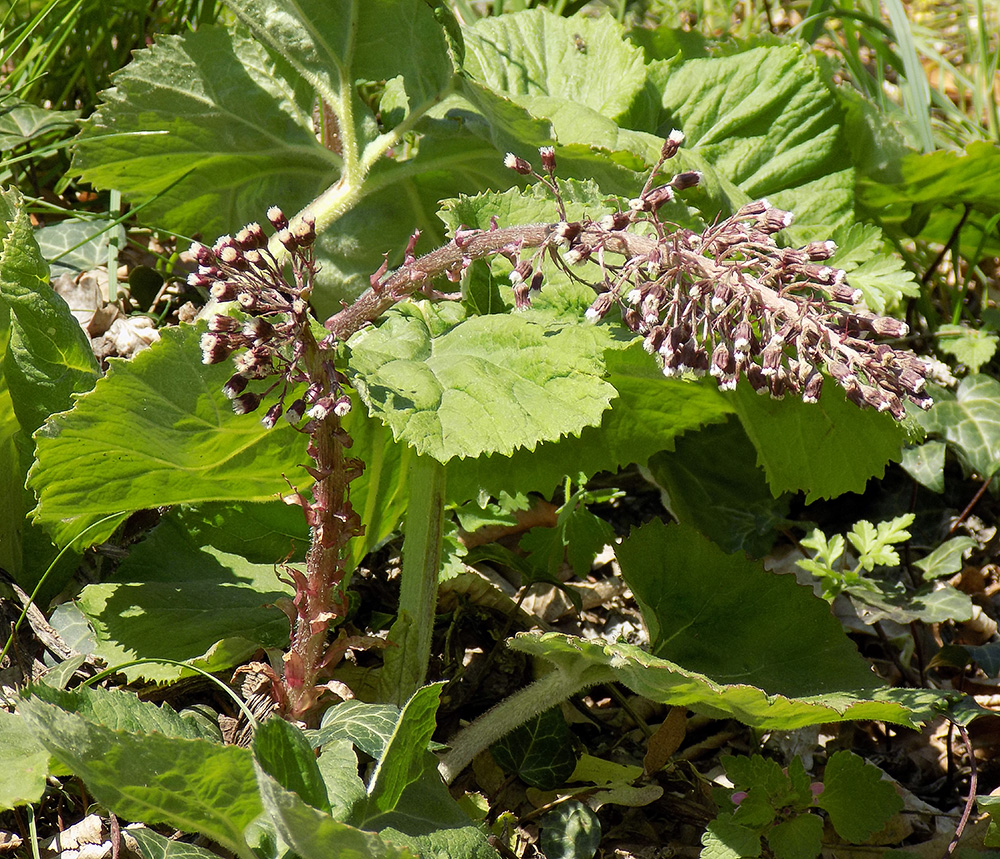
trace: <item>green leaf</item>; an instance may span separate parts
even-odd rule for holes
[[[730,818],[720,817],[709,823],[701,839],[703,846],[699,859],[739,859],[757,857],[761,852],[761,839],[759,833],[753,829],[734,822]]]
[[[118,243],[118,247],[124,247],[126,237],[125,228],[107,219],[93,219],[81,220],[69,219],[34,231],[35,237],[44,258],[51,261],[52,275],[57,276],[67,272],[74,274],[108,264],[109,239],[114,238]]]
[[[547,859],[591,859],[595,855],[600,844],[602,833],[598,817],[587,805],[577,800],[570,800],[561,804],[541,817],[538,822],[540,828],[539,845]]]
[[[864,587],[848,587],[847,590],[861,619],[869,625],[887,618],[905,626],[917,620],[927,623],[939,623],[951,620],[962,622],[971,619],[973,612],[973,604],[969,596],[950,586],[932,588],[929,584],[912,593],[905,592],[901,585],[891,586],[865,579]]]
[[[773,493],[806,491],[806,504],[822,498],[832,498],[847,492],[862,492],[870,477],[881,477],[890,459],[898,460],[905,437],[905,430],[887,414],[859,408],[847,401],[841,389],[828,380],[819,404],[806,404],[797,399],[776,400],[756,395],[748,384],[741,383],[734,398],[734,404],[746,431],[758,451],[758,461],[764,468]],[[858,438],[865,438],[865,445],[857,445]]]
[[[859,202],[877,215],[885,229],[900,237],[917,237],[927,242],[945,245],[955,240],[952,234],[961,220],[966,223],[957,236],[959,253],[969,257],[976,251],[982,238],[988,239],[982,251],[989,255],[995,254],[998,246],[994,230],[986,231],[989,220],[1000,211],[1000,151],[995,144],[985,141],[973,141],[962,150],[949,149],[925,154],[911,153],[902,159],[899,182],[890,183],[864,179],[858,183]]]
[[[609,350],[604,357],[609,373],[607,379],[619,394],[609,410],[604,413],[600,427],[587,427],[578,435],[539,445],[533,452],[517,450],[509,458],[498,455],[448,463],[448,492],[453,501],[477,498],[481,488],[494,497],[504,490],[510,494],[534,491],[547,494],[567,475],[583,472],[589,477],[600,471],[614,471],[633,462],[644,465],[652,454],[671,447],[674,439],[683,432],[722,420],[733,410],[732,400],[719,392],[717,386],[676,379],[665,379],[651,356],[637,343],[625,350]]]
[[[919,294],[920,288],[912,272],[904,268],[903,260],[888,248],[880,230],[871,224],[853,224],[848,227],[840,227],[831,235],[837,246],[835,254],[827,261],[828,265],[846,270],[849,285],[862,291],[865,303],[872,312],[883,314],[888,306],[897,304],[903,297],[912,297]]]
[[[3,370],[15,414],[24,433],[31,434],[50,414],[70,408],[74,394],[90,391],[99,375],[98,365],[87,337],[71,313],[65,301],[54,292],[49,284],[49,270],[41,255],[19,193],[12,189],[0,193],[0,313],[11,318],[10,339],[4,359]]]
[[[436,725],[436,713],[442,688],[440,684],[434,684],[417,690],[403,708],[395,728],[378,761],[368,786],[369,804],[370,810],[384,813],[393,810],[406,787],[419,779],[426,767],[427,748]]]
[[[413,859],[413,854],[407,850],[393,846],[372,832],[365,832],[334,820],[329,814],[309,806],[295,793],[284,788],[258,765],[254,763],[258,789],[266,813],[283,841],[290,846],[301,859],[328,859],[333,856],[349,859]]]
[[[570,730],[558,706],[542,713],[509,733],[491,747],[491,753],[496,761],[504,770],[517,775],[526,783],[542,790],[551,790],[564,785],[576,766],[577,758],[573,748]]]
[[[129,835],[137,841],[145,859],[214,859],[217,854],[204,848],[178,840],[167,838],[145,827],[134,827],[129,829]]]
[[[830,613],[828,605],[796,582],[793,576],[773,575],[740,554],[727,555],[691,528],[652,522],[631,533],[616,550],[622,573],[640,606],[649,632],[652,653],[695,671],[703,672],[719,683],[750,684],[769,693],[800,697],[847,689],[875,689],[881,684]]]
[[[74,128],[79,111],[46,109],[21,100],[13,96],[7,90],[0,101],[0,151],[11,150],[24,145],[50,132],[59,131],[67,131]]]
[[[257,728],[254,734],[253,751],[256,764],[286,790],[292,791],[310,806],[322,811],[330,812],[330,804],[325,783],[320,771],[312,746],[299,728],[281,718],[271,718]]]
[[[19,805],[39,802],[44,792],[49,768],[49,753],[38,740],[30,727],[20,715],[0,709],[0,810],[7,810]]]
[[[329,800],[331,814],[336,821],[348,822],[355,808],[362,804],[367,796],[364,784],[358,773],[358,758],[350,739],[336,739],[324,744],[316,762],[323,780]]]
[[[656,113],[646,91],[647,73],[642,52],[624,40],[621,28],[609,15],[599,18],[576,17],[568,19],[539,8],[511,15],[483,18],[464,32],[466,49],[464,71],[494,91],[508,96],[537,116],[550,116],[561,104],[580,105],[606,117],[620,125],[652,131]],[[578,50],[578,39],[585,43],[585,51]],[[607,69],[615,69],[615,75],[607,75]]]
[[[975,329],[960,325],[945,324],[938,327],[937,332],[939,338],[938,343],[940,350],[954,357],[968,368],[970,373],[978,373],[983,365],[989,362],[995,354],[1000,341],[997,332],[983,328]]]
[[[984,839],[984,845],[988,847],[1000,847],[1000,826],[997,825],[996,812],[1000,811],[1000,797],[985,795],[976,797],[976,802],[980,813],[986,813],[990,815],[989,827]]]
[[[382,704],[371,704],[351,699],[330,707],[323,715],[321,727],[315,734],[314,745],[323,746],[337,739],[348,739],[363,752],[376,760],[382,757],[386,745],[392,737],[399,719],[399,708],[392,705]]]
[[[649,459],[648,472],[654,483],[663,490],[665,506],[679,522],[692,525],[728,552],[742,550],[757,558],[771,550],[777,529],[782,527],[788,512],[788,498],[774,498],[767,484],[764,471],[756,465],[756,451],[738,422],[731,418],[727,423],[709,425],[678,439],[672,452],[658,453]]]
[[[292,597],[291,587],[278,582],[273,565],[252,565],[239,556],[194,547],[179,524],[169,520],[161,524],[147,540],[135,547],[112,581],[90,585],[83,590],[77,603],[96,629],[97,645],[94,652],[112,666],[138,658],[188,661],[204,670],[221,671],[240,663],[260,647],[281,647],[288,644],[288,618],[274,606],[276,601]],[[183,667],[153,662],[122,669],[131,680],[140,677],[163,682],[188,674]]]
[[[924,580],[928,581],[952,575],[962,569],[964,555],[977,545],[971,537],[961,536],[945,541],[926,557],[914,562],[914,566],[921,570]]]
[[[830,757],[824,775],[824,791],[817,797],[816,804],[827,812],[836,831],[844,840],[855,843],[861,843],[883,828],[891,817],[903,809],[904,803],[891,782],[883,780],[881,770],[850,751],[838,751]]]
[[[370,411],[392,428],[394,437],[441,461],[487,453],[509,454],[518,447],[534,448],[536,444],[598,424],[616,390],[603,380],[605,337],[591,326],[545,324],[522,315],[464,317],[464,308],[455,304],[434,305],[422,301],[392,310],[378,328],[362,331],[351,340],[351,378]]]
[[[795,214],[796,220],[791,230],[797,241],[828,239],[835,228],[852,220],[854,175],[840,111],[813,58],[797,46],[756,48],[729,56],[690,60],[669,71],[663,92],[660,134],[676,127],[685,133],[684,151],[697,155],[752,199],[768,198],[772,203]]]
[[[87,534],[88,545],[106,539],[122,519],[134,510],[177,504],[224,500],[265,501],[288,491],[286,476],[302,489],[313,481],[300,467],[305,460],[305,437],[287,425],[268,431],[257,420],[236,414],[220,389],[233,371],[229,362],[203,366],[198,342],[204,326],[186,326],[162,330],[161,341],[129,361],[113,360],[107,374],[90,394],[79,399],[73,411],[53,417],[37,434],[38,455],[28,481],[40,500],[33,516],[46,527],[61,546],[79,537],[85,528],[109,513],[119,516]],[[129,434],[108,431],[110,427],[130,427]]]
[[[914,523],[915,514],[904,514],[889,521],[881,522],[876,526],[866,520],[862,520],[855,524],[847,536],[859,554],[859,563],[862,568],[870,572],[877,566],[898,566],[900,562],[898,553],[891,548],[892,544],[906,542],[912,535],[905,529]]]
[[[928,412],[916,414],[916,419],[927,432],[941,437],[951,445],[966,468],[985,479],[993,475],[1000,464],[1000,382],[983,375],[974,375],[962,380],[955,394],[944,392],[937,396],[935,404]]]
[[[145,219],[184,234],[219,235],[258,217],[273,203],[289,209],[303,205],[336,180],[341,159],[319,144],[311,127],[314,92],[283,58],[273,54],[245,33],[205,26],[183,36],[161,36],[153,47],[133,53],[133,60],[116,76],[115,87],[103,93],[105,101],[84,123],[74,151],[73,169],[98,188],[120,188],[132,204],[149,203],[142,212]]]
[[[901,465],[907,473],[922,485],[934,492],[939,493],[944,492],[944,470],[946,443],[932,440],[922,444],[905,447],[902,453]]]
[[[249,750],[197,740],[113,730],[31,697],[18,705],[42,744],[58,760],[83,780],[95,798],[117,814],[132,821],[169,824],[184,831],[201,833],[244,858],[252,856],[243,836],[244,830],[262,810]]]
[[[164,736],[185,739],[211,739],[193,719],[182,717],[167,705],[159,706],[139,700],[134,694],[120,690],[79,687],[68,692],[48,686],[40,685],[33,688],[32,693],[35,698],[57,706],[63,710],[75,714],[88,721],[113,730],[126,731],[137,734],[155,732]]]
[[[927,690],[903,689],[835,689],[801,697],[770,694],[754,686],[741,683],[720,683],[710,677],[651,654],[638,647],[620,642],[594,642],[558,633],[520,633],[511,642],[512,649],[541,657],[574,674],[585,674],[595,682],[621,681],[637,694],[665,704],[684,706],[714,718],[735,718],[747,725],[772,730],[788,730],[814,724],[872,718],[914,727],[934,718],[945,705],[947,696]]]
[[[775,859],[814,859],[820,854],[822,845],[823,821],[818,815],[807,813],[797,815],[774,826],[767,832],[766,839]]]

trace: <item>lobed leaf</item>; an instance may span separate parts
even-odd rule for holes
[[[861,843],[883,828],[890,818],[902,810],[905,804],[891,782],[882,779],[882,774],[879,768],[867,762],[862,758],[848,751],[838,751],[830,757],[824,775],[824,791],[817,797],[816,804],[826,810],[837,833],[845,840],[856,843]]]
[[[1000,382],[984,375],[975,375],[964,378],[955,393],[941,392],[935,404],[928,412],[915,415],[916,419],[927,433],[941,437],[952,446],[965,468],[977,474],[984,480],[992,476],[1000,465]]]
[[[46,787],[46,779],[49,772],[49,752],[38,740],[29,726],[21,716],[4,710],[0,710],[0,810],[7,810],[23,804],[36,803],[41,799]]]

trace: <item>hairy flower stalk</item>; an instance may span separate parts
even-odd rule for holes
[[[349,539],[363,533],[363,527],[349,500],[349,483],[363,471],[363,463],[344,454],[352,442],[339,420],[351,408],[344,377],[335,369],[333,352],[320,346],[312,334],[308,301],[317,269],[312,250],[316,230],[308,218],[291,224],[276,206],[266,213],[288,255],[292,277],[289,283],[279,262],[268,252],[266,234],[259,224],[250,224],[234,236],[222,236],[211,249],[197,244],[193,250],[200,269],[189,278],[193,284],[208,288],[213,296],[242,310],[238,317],[224,312],[212,317],[201,343],[204,363],[217,363],[233,355],[236,372],[223,388],[237,413],[255,412],[277,391],[260,421],[271,429],[282,416],[310,437],[307,451],[314,464],[306,469],[314,479],[309,498],[294,490],[284,500],[302,507],[312,534],[303,572],[287,564],[282,571],[295,590],[295,598],[283,606],[292,624],[291,647],[284,657],[282,677],[272,676],[277,709],[290,719],[307,718],[325,689],[321,680],[350,647],[367,642],[342,635],[331,644],[327,640],[330,627],[347,612],[344,584]],[[286,404],[291,392],[306,385],[300,396]]]

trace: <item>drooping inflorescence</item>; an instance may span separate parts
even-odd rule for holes
[[[562,251],[556,261],[565,268],[589,261],[599,264],[599,278],[589,278],[598,294],[586,315],[595,322],[617,307],[626,326],[643,336],[645,349],[657,356],[665,376],[712,375],[723,390],[732,390],[743,377],[756,392],[778,398],[792,393],[811,403],[818,401],[827,375],[843,388],[850,401],[903,418],[907,400],[926,410],[932,403],[925,391],[926,365],[912,353],[871,339],[878,336],[896,339],[907,335],[907,325],[897,319],[875,315],[862,307],[862,293],[848,284],[846,271],[827,264],[837,249],[833,241],[814,241],[801,248],[780,247],[775,237],[792,223],[793,215],[762,201],[752,202],[700,232],[661,222],[657,212],[680,191],[698,184],[701,175],[688,170],[655,187],[653,182],[661,166],[678,151],[684,135],[672,131],[642,192],[624,209],[592,222],[562,222],[553,226],[549,245]],[[542,284],[534,269],[540,257],[536,251],[530,258],[517,260],[512,276],[518,307],[528,304],[527,278],[535,289]],[[506,164],[521,173],[531,169],[525,160],[508,155]],[[543,158],[550,188],[554,188],[552,155]],[[625,262],[613,263],[608,255],[622,256]]]

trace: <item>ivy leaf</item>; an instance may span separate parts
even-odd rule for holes
[[[538,822],[540,827],[539,844],[547,859],[591,859],[596,854],[602,835],[600,822],[595,812],[581,801],[571,799],[542,816]]]
[[[943,441],[930,440],[922,444],[908,446],[903,449],[901,463],[905,471],[918,482],[933,492],[940,493],[944,491],[944,474],[945,454],[947,445]]]
[[[508,455],[520,446],[532,450],[538,444],[598,424],[616,390],[603,380],[606,340],[597,327],[545,324],[520,314],[465,317],[464,308],[456,304],[434,305],[424,301],[404,305],[389,313],[380,327],[362,331],[351,340],[350,370],[354,384],[372,414],[391,427],[394,437],[441,461],[493,452]]]
[[[126,235],[124,227],[106,219],[74,220],[70,219],[35,230],[35,237],[44,258],[51,261],[52,277],[68,272],[74,274],[107,264],[109,240],[115,237],[119,247],[124,247]]]
[[[756,395],[747,383],[741,382],[733,400],[745,430],[757,449],[759,462],[764,468],[773,493],[805,490],[807,504],[821,498],[831,498],[849,492],[862,492],[870,477],[881,477],[890,459],[898,460],[905,437],[905,430],[887,414],[861,409],[847,401],[841,389],[827,379],[821,401],[816,404],[805,404],[797,399],[776,400]],[[866,439],[863,447],[857,444],[858,437]]]
[[[324,713],[321,726],[314,736],[314,744],[321,746],[338,739],[349,739],[357,748],[376,760],[382,757],[385,746],[391,737],[399,718],[399,708],[385,704],[370,704],[355,700],[349,700],[331,707]]]
[[[21,100],[6,91],[0,105],[0,151],[9,151],[17,148],[50,132],[71,130],[75,125],[80,112],[75,110],[62,110],[46,109]]]
[[[985,328],[975,329],[960,325],[945,324],[938,327],[939,347],[942,351],[954,357],[968,368],[970,373],[975,374],[979,372],[981,367],[992,359],[1000,342],[997,332]]]
[[[942,437],[952,446],[965,468],[986,479],[992,476],[1000,465],[1000,382],[982,374],[964,378],[955,393],[943,392],[937,395],[935,404],[928,412],[916,414],[916,419],[927,432]]]
[[[106,539],[131,511],[168,505],[223,500],[264,501],[288,491],[285,475],[295,480],[300,489],[313,481],[302,472],[306,439],[289,425],[269,431],[257,421],[235,413],[220,389],[233,372],[229,362],[208,366],[202,365],[198,340],[205,327],[187,326],[163,330],[160,341],[130,361],[116,360],[91,393],[79,399],[72,411],[52,417],[36,435],[37,460],[28,480],[40,500],[33,514],[60,546],[72,542],[101,517],[116,513],[115,518],[86,534],[87,546]],[[108,433],[108,426],[131,427],[129,434]]]
[[[854,224],[835,230],[832,237],[838,249],[826,264],[847,271],[847,281],[853,287],[862,290],[865,303],[873,313],[883,314],[887,306],[895,304],[905,297],[912,297],[919,294],[919,284],[915,281],[913,273],[904,268],[904,263],[898,255],[888,251],[881,230],[869,224]]]
[[[818,806],[826,810],[837,833],[846,841],[853,843],[862,843],[885,826],[891,817],[903,809],[904,803],[891,782],[883,780],[881,770],[850,751],[838,751],[830,757],[824,775],[824,789],[815,802]]]
[[[551,790],[563,785],[572,773],[577,761],[569,728],[559,707],[555,707],[544,712],[509,733],[491,747],[491,753],[498,764],[506,771],[518,775],[525,783],[543,790]]]
[[[963,565],[963,556],[977,545],[971,537],[961,536],[945,541],[926,557],[914,562],[914,566],[922,570],[923,579],[928,581],[952,575],[960,571]]]

